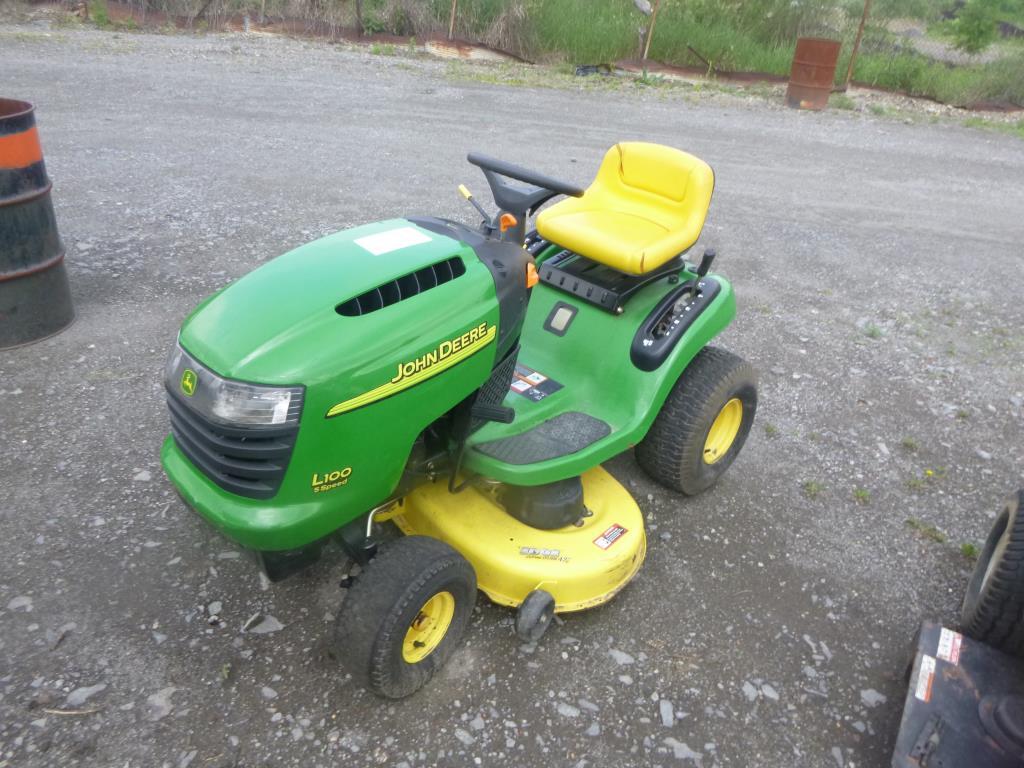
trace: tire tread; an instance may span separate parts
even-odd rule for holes
[[[701,350],[683,372],[673,387],[646,436],[635,448],[636,459],[642,468],[654,479],[664,486],[688,495],[698,493],[707,486],[689,469],[703,460],[703,435],[697,434],[705,418],[704,405],[724,391],[728,391],[745,382],[756,384],[756,374],[751,365],[738,356],[724,349],[710,346]],[[751,425],[747,424],[737,437],[736,452],[741,446]],[[723,472],[727,463],[720,468]]]
[[[338,614],[336,626],[336,646],[343,663],[357,682],[377,694],[389,698],[399,698],[409,695],[426,683],[448,658],[468,622],[476,596],[476,579],[472,567],[458,552],[442,541],[423,536],[407,536],[390,543],[366,566],[349,590]],[[471,584],[468,609],[457,606],[452,626],[439,647],[423,660],[407,669],[411,674],[396,680],[391,662],[394,644],[403,640],[407,626],[399,626],[399,620],[413,602],[422,601],[424,588],[447,571]],[[463,626],[455,626],[460,614],[464,617]]]
[[[981,588],[976,600],[970,600],[970,588],[965,599],[961,625],[964,632],[970,636],[1018,656],[1024,656],[1024,517],[1018,513],[1024,503],[1024,490],[1020,490],[1000,516],[1006,515],[1009,542],[988,583]],[[972,581],[981,579],[993,553],[978,560]]]

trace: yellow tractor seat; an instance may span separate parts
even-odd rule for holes
[[[537,232],[546,240],[625,273],[639,275],[654,270],[692,246],[700,235],[710,203],[715,176],[709,165],[697,157],[673,148],[651,143],[626,142],[614,145],[606,154],[595,179],[582,197],[566,199],[541,212],[536,219]]]

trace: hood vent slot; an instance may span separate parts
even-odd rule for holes
[[[452,257],[407,274],[394,280],[386,282],[336,306],[336,312],[344,316],[355,317],[370,313],[407,299],[462,276],[466,269],[463,260],[459,257]]]

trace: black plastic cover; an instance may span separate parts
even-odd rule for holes
[[[581,477],[573,477],[540,486],[505,486],[500,496],[500,501],[508,513],[526,525],[543,530],[554,530],[577,522],[585,513]]]
[[[503,241],[488,237],[476,229],[459,223],[432,217],[414,217],[407,219],[420,227],[468,245],[491,272],[499,305],[499,317],[496,361],[503,360],[518,342],[527,310],[530,292],[526,285],[526,265],[533,262],[533,257],[525,250],[511,241]]]
[[[704,278],[696,283],[686,282],[667,294],[648,315],[636,332],[630,351],[631,362],[642,371],[654,371],[664,362],[691,325],[710,304],[720,291],[720,284],[712,278]],[[678,312],[674,311],[675,304],[688,295],[692,293],[692,298]]]

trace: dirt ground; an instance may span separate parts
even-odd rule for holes
[[[1012,136],[857,112],[801,113],[722,93],[701,95],[667,90],[515,87],[471,81],[442,62],[256,36],[171,37],[101,33],[34,25],[0,27],[0,94],[34,101],[74,293],[78,320],[56,338],[0,355],[0,766],[464,766],[887,766],[901,713],[910,640],[921,617],[954,623],[971,562],[960,546],[980,543],[1002,499],[1021,482],[1024,459],[1024,309],[1020,297],[1024,235],[1024,143]],[[716,195],[701,243],[718,247],[716,268],[735,282],[740,314],[720,342],[751,360],[762,373],[759,417],[745,451],[716,488],[691,500],[660,489],[624,454],[608,467],[637,497],[648,519],[649,555],[641,574],[612,604],[566,619],[534,647],[516,641],[508,612],[481,602],[462,650],[426,690],[403,703],[383,703],[341,675],[328,642],[345,562],[337,551],[301,577],[270,587],[242,554],[181,505],[159,467],[157,448],[168,430],[160,374],[180,321],[201,298],[275,255],[328,232],[394,215],[429,213],[472,221],[455,188],[462,181],[484,197],[484,183],[464,155],[475,148],[585,184],[608,146],[622,139],[648,139],[693,151],[717,170]],[[253,614],[276,618],[263,635],[241,630]]]

